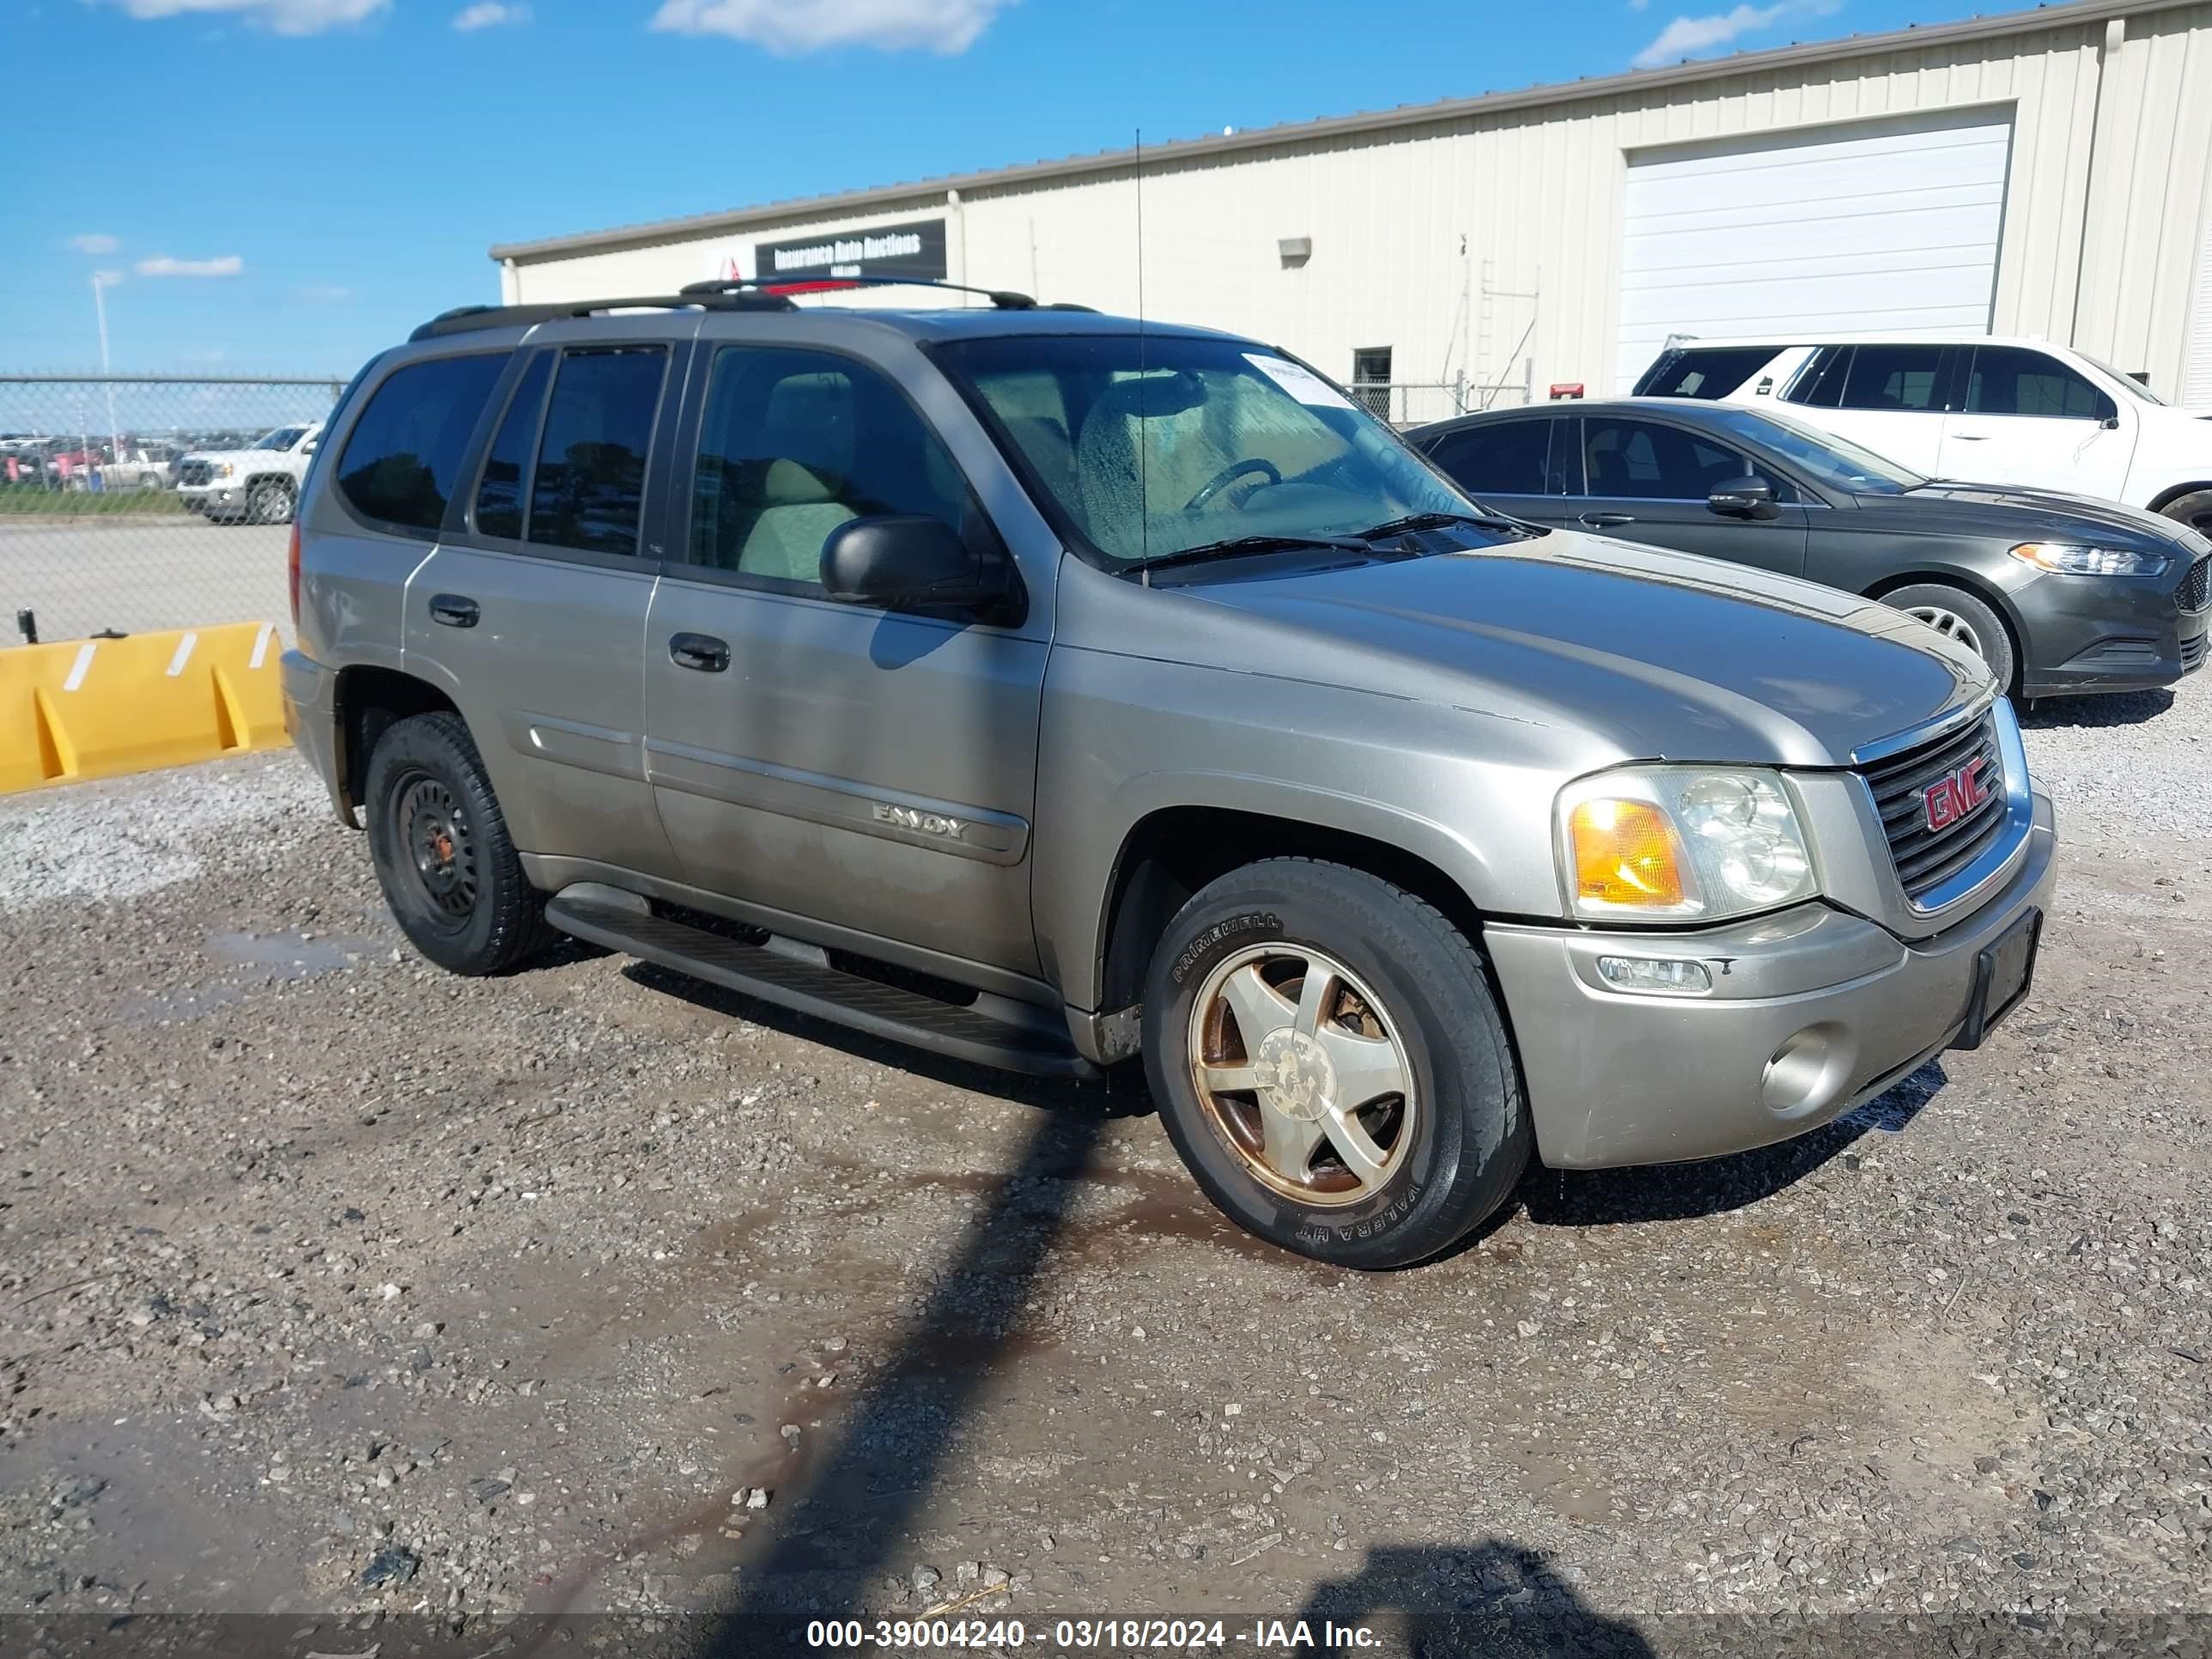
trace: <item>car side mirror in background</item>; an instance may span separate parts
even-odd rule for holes
[[[987,611],[1002,611],[1014,596],[1010,569],[1003,560],[991,560],[944,520],[923,515],[886,514],[854,519],[832,532],[823,544],[819,572],[826,592],[833,599],[886,607],[957,607]]]
[[[1773,517],[1777,513],[1775,488],[1767,480],[1748,476],[1726,482],[1711,491],[1708,497],[1709,508],[1717,514],[1754,519]]]

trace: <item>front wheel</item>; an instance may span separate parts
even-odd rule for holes
[[[258,525],[279,525],[289,522],[295,511],[295,493],[289,483],[282,479],[264,479],[256,483],[248,492],[246,516],[248,521]]]
[[[1506,1029],[1474,947],[1439,911],[1387,882],[1346,866],[1280,858],[1231,872],[1195,895],[1170,923],[1153,957],[1145,998],[1145,1060],[1170,1137],[1200,1185],[1223,1212],[1258,1237],[1334,1265],[1367,1270],[1405,1267],[1437,1255],[1470,1232],[1507,1200],[1528,1162],[1533,1133]]]
[[[1923,583],[1900,588],[1883,596],[1883,602],[1911,616],[1972,650],[1987,664],[2000,691],[2009,693],[2018,677],[2018,665],[2008,629],[1993,608],[1974,594],[1947,584]]]
[[[455,714],[437,711],[398,720],[385,730],[371,751],[367,780],[368,833],[379,884],[402,931],[425,957],[455,973],[481,976],[502,972],[542,948],[551,936],[543,919],[544,898],[529,885],[466,724]]]

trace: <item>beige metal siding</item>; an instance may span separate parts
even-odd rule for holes
[[[1518,380],[1529,357],[1538,398],[1550,381],[1585,381],[1594,395],[1612,390],[1626,158],[1694,141],[1814,128],[1884,116],[1986,108],[2009,112],[2014,131],[1992,322],[1995,330],[2069,341],[2179,392],[2212,141],[2212,3],[2124,20],[2114,42],[2101,18],[1909,49],[1893,48],[1376,131],[1344,132],[1149,164],[1144,183],[1145,306],[1152,317],[1228,328],[1273,340],[1345,378],[1355,348],[1389,345],[1398,380]],[[1117,162],[1086,173],[973,189],[954,207],[940,187],[873,202],[865,217],[796,219],[642,247],[520,261],[514,287],[524,300],[653,291],[699,278],[714,248],[947,211],[956,277],[1126,312],[1136,309],[1136,191],[1131,168]],[[1313,254],[1303,269],[1284,268],[1276,244],[1310,236]]]

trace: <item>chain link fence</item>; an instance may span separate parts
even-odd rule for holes
[[[1502,386],[1480,386],[1463,380],[1455,382],[1355,382],[1347,388],[1351,396],[1377,417],[1403,429],[1488,408],[1526,405],[1531,399],[1527,383]]]
[[[0,642],[63,639],[249,620],[275,622],[289,629],[284,557],[293,503],[320,426],[344,384],[336,378],[0,375]]]

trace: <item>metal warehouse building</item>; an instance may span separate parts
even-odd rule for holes
[[[506,300],[532,302],[661,292],[704,277],[928,275],[1127,313],[1139,308],[1139,198],[1147,314],[1260,335],[1348,382],[1397,383],[1390,413],[1425,419],[1466,403],[1540,398],[1555,385],[1623,392],[1670,333],[1992,331],[2068,343],[2135,373],[2167,398],[2212,405],[2212,3],[2140,0],[2130,6],[2079,3],[1520,91],[1152,146],[1121,151],[494,247]],[[857,303],[913,302],[897,289]]]

